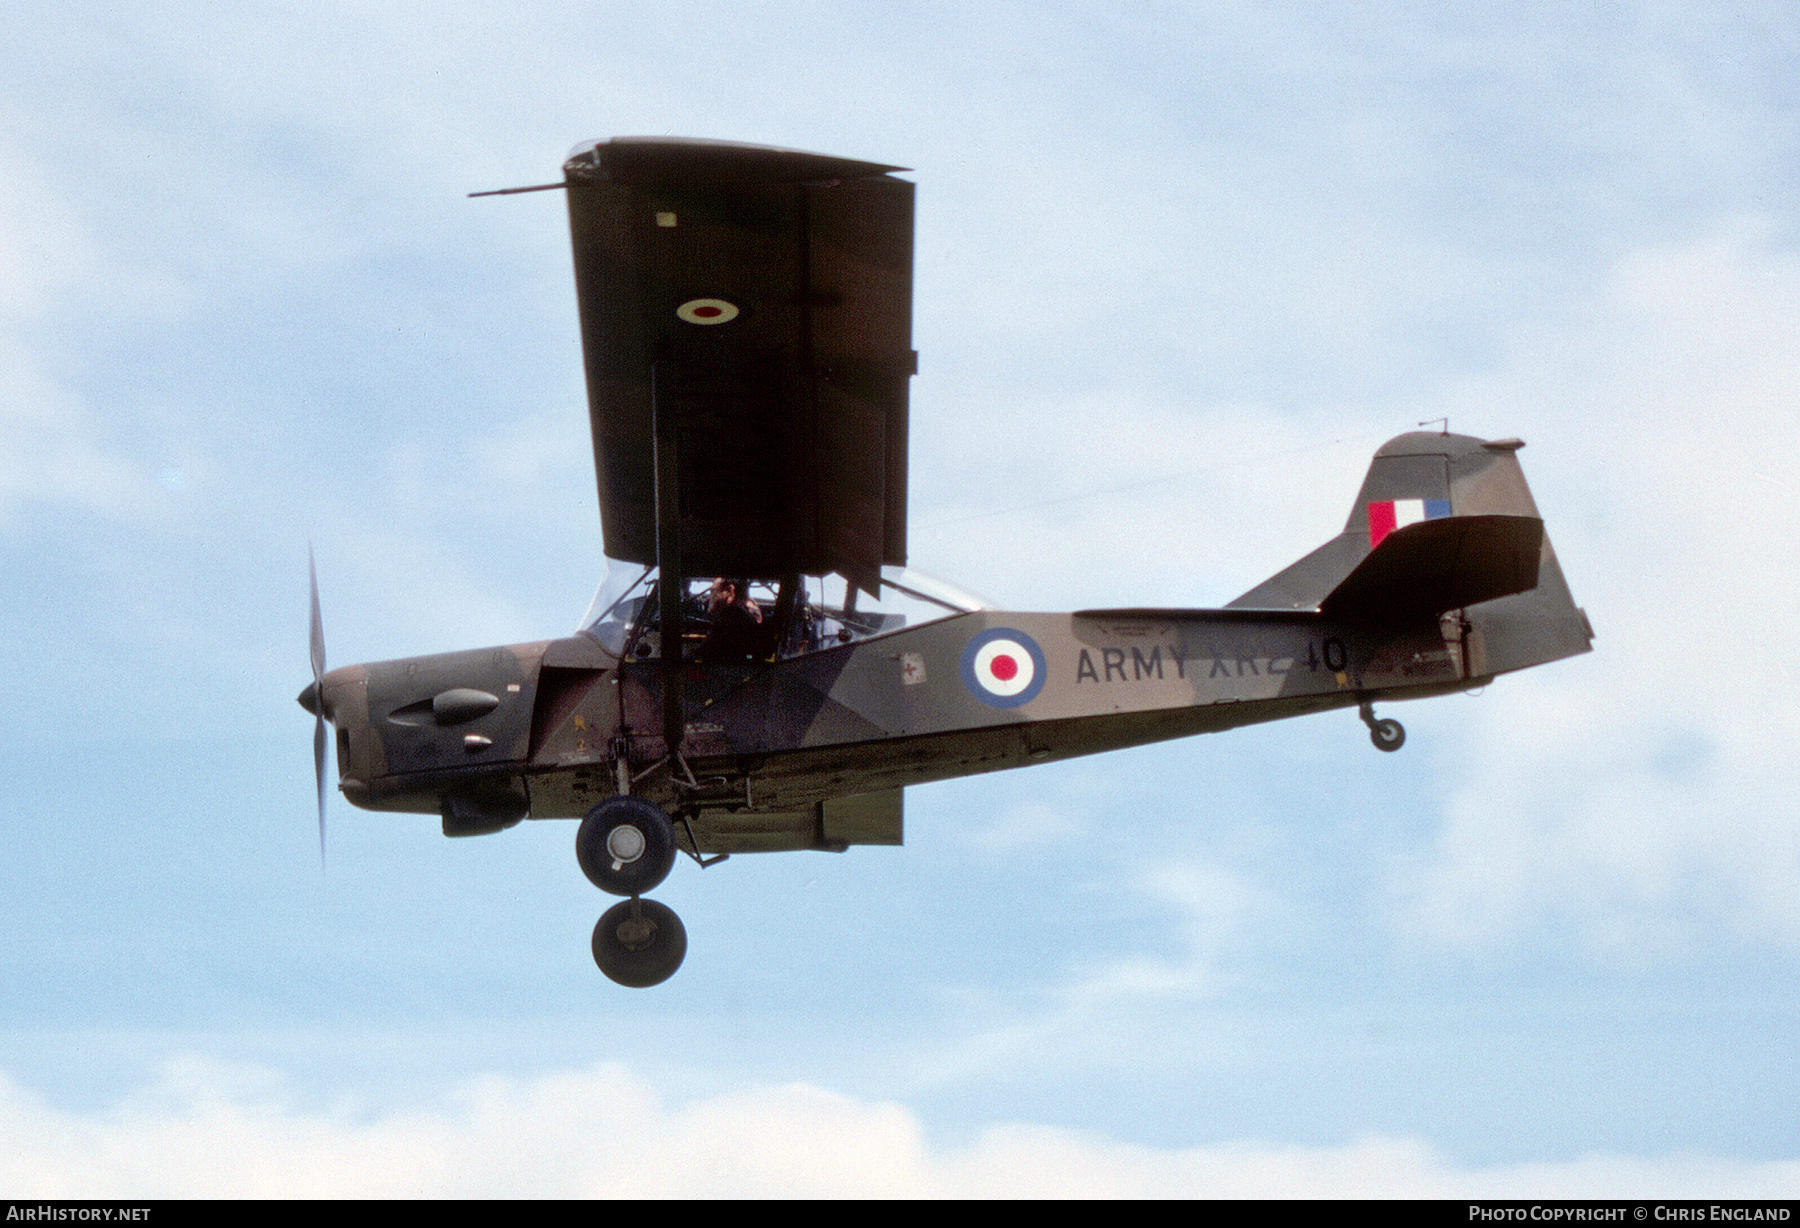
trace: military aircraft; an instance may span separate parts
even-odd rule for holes
[[[577,146],[554,185],[567,195],[608,576],[578,630],[562,639],[325,670],[316,571],[312,583],[312,681],[299,700],[313,715],[323,852],[326,721],[335,726],[340,791],[362,809],[440,814],[445,836],[493,833],[529,818],[578,818],[577,860],[596,887],[623,898],[595,926],[592,953],[603,974],[624,986],[656,985],[675,973],[686,952],[686,930],[672,909],[648,898],[683,852],[704,866],[735,853],[901,843],[904,787],[1338,708],[1356,708],[1379,750],[1399,750],[1405,733],[1373,705],[1478,687],[1495,676],[1590,650],[1592,629],[1571,597],[1515,455],[1521,442],[1414,431],[1378,449],[1342,533],[1221,609],[1117,608],[1061,613],[1004,613],[905,570],[913,187],[893,166],[776,148],[689,139],[619,138]]]

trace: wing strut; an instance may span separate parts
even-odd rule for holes
[[[674,411],[666,412],[658,396],[657,364],[650,364],[650,396],[653,421],[657,557],[659,576],[661,646],[660,657],[663,685],[663,736],[667,753],[672,763],[679,760],[685,726],[680,689],[682,672],[684,583],[681,570],[678,435]]]

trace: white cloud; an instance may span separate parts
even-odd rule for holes
[[[190,1058],[168,1064],[156,1081],[103,1108],[79,1113],[57,1109],[12,1081],[0,1082],[0,1181],[15,1199],[230,1197],[1422,1197],[1791,1197],[1800,1184],[1800,1162],[1752,1162],[1693,1155],[1650,1157],[1592,1155],[1562,1162],[1478,1168],[1458,1164],[1414,1140],[1369,1136],[1333,1146],[1296,1147],[1251,1141],[1180,1148],[1143,1147],[1093,1133],[1019,1123],[990,1125],[965,1145],[935,1144],[915,1112],[901,1104],[856,1099],[804,1084],[749,1087],[674,1105],[625,1067],[605,1065],[524,1079],[478,1075],[431,1103],[407,1106],[297,1105],[271,1072]]]
[[[1253,919],[1267,919],[1275,905],[1245,878],[1219,865],[1195,861],[1163,862],[1146,867],[1132,885],[1175,917],[1168,929],[1177,950],[1162,957],[1141,953],[1076,970],[1075,980],[1061,994],[1071,1012],[1092,1019],[1104,1011],[1117,1010],[1132,999],[1199,996],[1218,990],[1226,974],[1222,968],[1234,945],[1241,942]]]
[[[1100,824],[1086,823],[1095,843],[1087,852],[1092,879],[1063,899],[1062,907],[1075,919],[1065,939],[1081,950],[1106,952],[1072,957],[1058,973],[1020,993],[1016,987],[966,985],[939,993],[962,1023],[933,1031],[928,1040],[912,1046],[904,1065],[911,1086],[938,1092],[991,1080],[1085,1079],[1100,1070],[1131,1071],[1149,1051],[1183,1044],[1197,1004],[1224,1001],[1243,986],[1244,957],[1284,923],[1282,905],[1249,874],[1208,859],[1170,859],[1114,869],[1115,852],[1099,834]],[[1213,1046],[1209,1042],[1185,1049],[1184,1059]]]

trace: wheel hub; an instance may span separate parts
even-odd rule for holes
[[[616,928],[616,935],[621,945],[632,950],[641,950],[650,943],[656,932],[656,926],[654,922],[640,915],[626,917]]]
[[[606,837],[606,851],[613,861],[615,870],[635,861],[644,854],[647,843],[644,833],[634,826],[627,824],[613,829]]]

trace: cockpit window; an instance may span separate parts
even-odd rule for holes
[[[983,600],[920,572],[884,567],[881,597],[872,599],[837,577],[802,577],[786,583],[721,577],[689,578],[683,584],[684,657],[703,657],[729,640],[731,656],[743,658],[745,641],[753,639],[761,659],[793,657],[987,607]],[[640,659],[661,656],[656,569],[609,560],[609,571],[582,622],[582,631],[598,640],[612,655]],[[746,607],[760,620],[760,634],[747,637],[740,625],[727,637],[720,618],[719,591],[744,585],[732,615],[734,625],[743,621]]]
[[[654,583],[655,568],[608,559],[608,570],[579,628],[595,638],[612,656],[622,656],[634,621]]]

